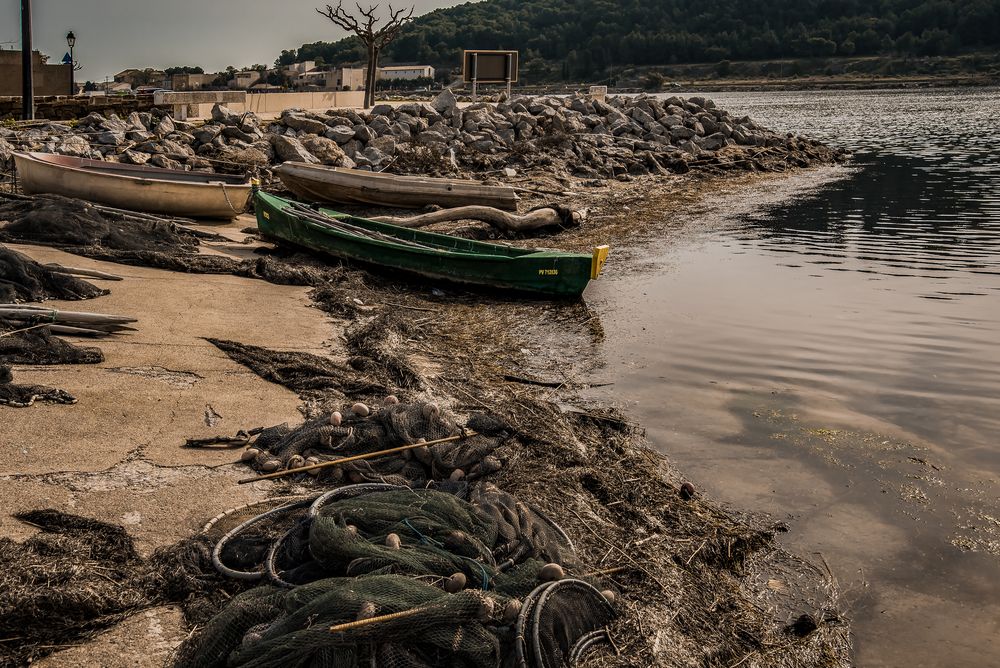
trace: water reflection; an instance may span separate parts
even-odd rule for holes
[[[997,609],[977,615],[985,597],[1000,597],[1000,532],[998,497],[1000,413],[1000,91],[949,91],[712,94],[718,105],[777,129],[798,131],[851,149],[856,155],[850,176],[763,210],[745,206],[699,213],[689,235],[670,238],[657,261],[663,270],[599,283],[588,294],[610,327],[605,345],[608,379],[616,383],[606,398],[622,400],[671,456],[700,483],[724,500],[781,514],[793,509],[804,520],[792,530],[804,549],[821,549],[846,579],[863,569],[872,599],[856,615],[861,665],[982,665],[1000,662],[993,640],[997,630]],[[927,453],[890,453],[873,456],[780,438],[763,421],[774,406],[808,414],[813,426],[890,433],[920,445]],[[906,468],[925,459],[938,468],[927,474]]]

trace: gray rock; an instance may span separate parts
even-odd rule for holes
[[[372,107],[368,114],[373,117],[378,116],[385,116],[390,117],[394,115],[395,109],[392,105],[386,104],[380,104]]]
[[[115,114],[111,114],[103,123],[102,126],[104,129],[116,132],[124,132],[129,129],[129,125]]]
[[[321,136],[326,131],[327,127],[324,122],[310,118],[303,114],[287,111],[281,115],[281,121],[287,126],[299,131]]]
[[[395,155],[396,151],[397,141],[391,136],[388,135],[374,138],[368,144],[370,148],[375,148],[382,152],[382,153],[390,156]]]
[[[368,125],[379,135],[391,133],[396,134],[396,129],[390,129],[399,124],[391,124],[387,117],[383,116],[375,116]],[[407,126],[406,130],[407,136],[409,133],[409,127]]]
[[[151,129],[153,122],[153,118],[151,112],[138,112],[139,119],[142,126],[146,129]]]
[[[672,138],[677,141],[689,139],[696,136],[696,132],[693,130],[684,126],[678,126],[671,128],[670,133]]]
[[[140,144],[135,147],[135,150],[146,153],[153,154],[161,154],[165,152],[164,148],[159,142],[151,141]]]
[[[196,140],[197,141],[203,144],[210,144],[215,138],[219,136],[222,131],[224,126],[215,124],[206,124],[196,129],[193,134]]]
[[[123,132],[103,131],[97,134],[95,138],[96,143],[108,146],[119,146],[125,143],[125,136]]]
[[[238,115],[233,113],[228,107],[217,103],[212,107],[211,116],[214,121],[227,125],[236,125],[238,121]]]
[[[150,154],[131,150],[126,150],[121,157],[121,162],[126,164],[143,165],[147,163],[150,159]]]
[[[355,159],[358,154],[364,149],[364,145],[358,141],[353,139],[344,144],[342,148],[344,151],[350,158]]]
[[[178,130],[167,137],[168,139],[179,142],[188,144],[192,144],[195,140],[194,136],[186,132]]]
[[[362,121],[356,121],[343,115],[337,115],[341,112],[332,110],[328,110],[326,113],[331,117],[325,120],[325,122],[328,126],[333,127],[341,126],[352,127]]]
[[[655,118],[650,114],[641,108],[639,107],[632,108],[631,117],[643,125],[655,122]]]
[[[151,140],[155,138],[154,134],[145,130],[132,130],[126,133],[126,137],[129,141],[139,143]]]
[[[354,128],[344,125],[336,125],[326,130],[324,136],[341,144],[343,144],[354,138],[356,133]]]
[[[363,124],[359,124],[353,128],[355,133],[355,138],[362,143],[366,143],[377,136],[374,130]]]
[[[194,151],[191,147],[169,139],[164,139],[161,143],[164,152],[168,154],[190,156],[195,155]]]
[[[91,149],[89,142],[84,138],[79,136],[72,135],[64,138],[62,144],[55,150],[59,154],[76,157],[86,157],[90,155]],[[4,147],[5,141],[0,138],[0,163],[4,163]]]
[[[709,151],[715,151],[727,145],[727,139],[725,135],[721,133],[715,133],[704,138],[701,144],[702,148]]]
[[[674,114],[665,115],[659,119],[659,123],[668,128],[672,128],[678,126],[682,126],[684,123],[682,117],[678,115]]]
[[[235,126],[227,126],[222,130],[222,134],[226,137],[232,139],[237,139],[247,143],[253,143],[257,138],[256,136],[248,133]]]
[[[127,118],[127,122],[131,129],[135,130],[144,131],[149,129],[148,126],[144,124],[138,112],[131,112]]]
[[[176,131],[176,128],[170,116],[164,116],[155,126],[153,130],[157,136],[164,137]]]
[[[458,107],[458,102],[453,92],[449,89],[445,89],[432,100],[430,104],[433,109],[440,114],[450,117]]]
[[[78,126],[91,126],[98,127],[103,125],[106,120],[99,112],[92,112],[78,122]]]
[[[375,147],[369,146],[363,152],[364,157],[374,166],[377,166],[389,160],[388,156]]]
[[[419,134],[417,138],[417,142],[422,145],[444,144],[448,140],[440,133],[428,130]]]
[[[304,162],[310,164],[320,164],[319,160],[304,148],[303,144],[294,138],[283,135],[271,135],[271,142],[277,157],[280,161],[291,161]]]
[[[149,163],[154,166],[166,169],[177,170],[183,170],[184,166],[179,162],[169,158],[161,154],[154,155],[150,158]]]
[[[323,164],[329,166],[346,166],[345,162],[351,160],[334,140],[320,136],[311,136],[302,140],[301,144],[305,149],[319,160]]]

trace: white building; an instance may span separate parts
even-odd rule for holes
[[[432,66],[409,65],[379,67],[379,78],[385,80],[398,79],[411,80],[421,78],[434,78],[435,74],[435,70]]]

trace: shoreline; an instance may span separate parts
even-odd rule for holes
[[[257,484],[244,489],[231,484],[247,470],[225,451],[186,451],[178,463],[179,437],[211,436],[280,421],[219,404],[206,393],[229,377],[281,395],[285,420],[296,421],[290,405],[307,417],[342,407],[351,394],[290,392],[260,378],[203,340],[219,336],[259,347],[264,360],[274,349],[289,353],[288,360],[308,351],[339,362],[357,354],[349,345],[359,327],[371,332],[366,372],[381,380],[395,378],[401,401],[433,401],[460,417],[484,410],[500,417],[517,436],[496,454],[504,466],[491,481],[546,511],[571,534],[583,559],[619,597],[619,620],[612,629],[620,654],[597,653],[587,665],[653,665],[688,660],[728,665],[779,653],[787,665],[851,665],[850,627],[840,611],[833,574],[782,549],[776,537],[787,529],[770,518],[731,511],[696,493],[693,499],[681,495],[682,475],[646,444],[643,429],[612,407],[587,403],[579,393],[593,382],[595,344],[603,338],[601,317],[582,303],[524,302],[414,282],[401,284],[361,270],[318,264],[307,257],[271,256],[269,261],[309,276],[277,300],[312,301],[309,330],[292,350],[282,339],[287,333],[272,303],[243,301],[244,332],[217,307],[184,327],[191,361],[151,360],[141,342],[150,332],[106,346],[109,361],[95,368],[15,367],[16,379],[74,386],[84,374],[99,374],[87,383],[93,400],[102,393],[100,375],[114,372],[123,396],[103,406],[104,420],[115,421],[121,398],[136,392],[154,401],[131,419],[161,416],[160,397],[172,403],[169,427],[150,425],[156,436],[137,450],[127,434],[89,474],[44,445],[66,440],[57,416],[88,407],[38,406],[13,412],[27,452],[51,452],[45,465],[30,473],[7,473],[1,478],[25,509],[44,499],[58,507],[86,509],[139,531],[144,553],[190,535],[214,514],[248,499],[312,489],[299,483]],[[674,206],[705,207],[718,184],[759,177],[717,165],[684,176],[630,176],[589,187],[561,203],[591,208],[592,217],[581,229],[517,240],[516,244],[580,248],[612,236],[623,249],[618,271],[642,271],[635,260],[645,238],[669,231],[647,227],[642,207],[672,201]],[[258,279],[180,274],[75,258],[75,264],[127,273],[140,282],[133,291],[112,285],[112,299],[125,297],[115,308],[152,323],[184,322],[183,305],[213,298],[214,286],[254,292]],[[167,649],[188,633],[173,602],[165,601],[89,642],[39,662],[40,666],[109,655],[143,614],[171,620],[157,641]],[[200,496],[196,505],[170,520],[143,521],[177,491],[178,480],[210,470],[211,493]],[[233,243],[205,244],[202,251],[244,258],[259,241],[246,245],[245,219],[223,230]],[[512,373],[525,378],[564,380],[557,388],[543,388],[503,379]],[[41,413],[53,416],[50,433],[37,433],[32,424]],[[118,510],[145,496],[139,518]],[[4,517],[6,533],[26,537],[23,527]],[[42,259],[55,255],[52,250],[14,246]],[[172,298],[165,303],[149,298],[169,285]],[[95,437],[82,432],[73,439],[85,447]],[[109,497],[105,488],[115,478],[122,482]]]

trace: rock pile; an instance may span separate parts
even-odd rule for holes
[[[627,174],[686,172],[692,165],[717,164],[754,169],[783,169],[788,163],[800,166],[837,159],[840,154],[815,141],[765,130],[747,117],[735,117],[706,98],[610,97],[607,102],[579,95],[568,97],[517,97],[494,104],[478,103],[462,107],[447,89],[429,102],[412,102],[399,105],[379,104],[367,112],[334,109],[323,113],[288,110],[266,127],[254,114],[237,114],[217,104],[210,120],[200,125],[175,120],[161,112],[131,114],[125,119],[91,114],[72,126],[54,123],[18,132],[10,143],[26,149],[179,169],[208,170],[238,166],[267,166],[286,161],[381,170],[393,163],[403,172],[412,161],[398,159],[419,152],[425,158],[419,169],[427,169],[428,161],[447,171],[487,172],[509,167],[543,169],[583,178],[612,178]],[[4,137],[0,136],[0,161],[5,157]]]

